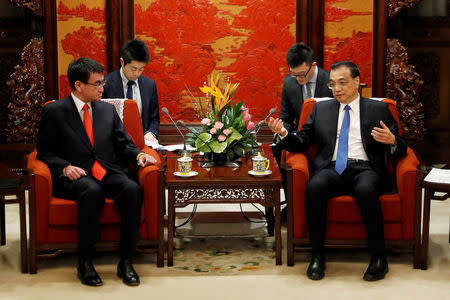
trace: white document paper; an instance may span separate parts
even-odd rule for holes
[[[154,149],[155,150],[164,150],[165,148],[165,147],[161,145],[157,142],[158,141],[154,142],[148,140],[145,140],[145,144],[150,147]]]
[[[164,149],[172,152],[178,150],[183,150],[184,146],[183,144],[175,144],[173,145],[168,145],[164,146]],[[194,151],[197,149],[187,144],[186,146],[186,150],[190,151]]]
[[[432,169],[425,178],[424,181],[435,183],[439,183],[450,184],[450,169],[444,169],[432,168]]]

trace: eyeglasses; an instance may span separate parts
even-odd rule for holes
[[[341,81],[337,82],[329,82],[327,83],[327,87],[332,90],[333,89],[334,89],[338,86],[344,87],[348,85],[350,83],[347,81]]]
[[[92,86],[95,86],[98,90],[98,88],[103,87],[106,85],[106,80],[102,80],[104,81],[98,81],[94,83],[88,83],[90,82],[84,83]]]
[[[311,69],[313,65],[311,64],[309,68],[305,74],[298,74],[292,73],[292,72],[289,68],[289,76],[296,78],[298,78],[302,79],[306,78]]]

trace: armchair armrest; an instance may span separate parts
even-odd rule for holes
[[[142,215],[146,225],[147,239],[158,239],[158,224],[160,216],[159,201],[159,171],[162,167],[162,163],[160,158],[156,151],[145,146],[142,150],[146,153],[154,157],[158,162],[154,165],[147,166],[138,170],[138,176],[139,182],[143,190],[144,198],[142,206]]]
[[[295,153],[287,152],[286,150],[286,163],[287,167],[289,166],[295,171],[297,171],[303,173],[305,177],[305,182],[309,181],[309,169],[308,160],[306,155],[302,153]]]
[[[397,190],[401,200],[402,218],[405,220],[411,220],[411,222],[403,226],[404,239],[413,239],[414,235],[414,226],[413,222],[417,206],[420,206],[420,199],[416,195],[416,177],[417,175],[419,162],[413,150],[408,147],[406,156],[405,156],[398,160],[395,175],[396,173]]]
[[[52,196],[52,183],[50,171],[46,164],[36,158],[37,153],[35,149],[31,154],[28,155],[27,167],[34,173],[34,197],[30,197],[30,227],[36,229],[36,240],[39,244],[40,241],[46,241],[49,216],[49,206]],[[35,224],[31,224],[32,220],[35,220]],[[34,198],[34,203],[31,202]]]

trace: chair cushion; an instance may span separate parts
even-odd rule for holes
[[[69,200],[53,197],[50,202],[49,209],[49,225],[54,226],[58,226],[77,225],[77,206],[75,201]],[[120,217],[119,213],[114,204],[112,199],[107,198],[104,206],[100,214],[100,224],[120,224]]]
[[[328,204],[328,221],[334,222],[353,223],[362,223],[362,219],[360,213],[359,208],[354,198],[350,196],[339,196],[331,198]],[[401,222],[401,206],[400,199],[398,194],[388,194],[380,196],[381,205],[383,214],[383,218],[385,222]]]

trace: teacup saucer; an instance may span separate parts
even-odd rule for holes
[[[248,174],[255,176],[259,176],[261,177],[266,176],[272,174],[272,171],[270,170],[266,170],[263,172],[256,172],[252,170],[250,170],[249,169]]]
[[[182,177],[192,177],[198,175],[198,172],[194,171],[189,172],[191,173],[185,174],[181,174],[180,172],[176,171],[173,173],[175,176]]]

